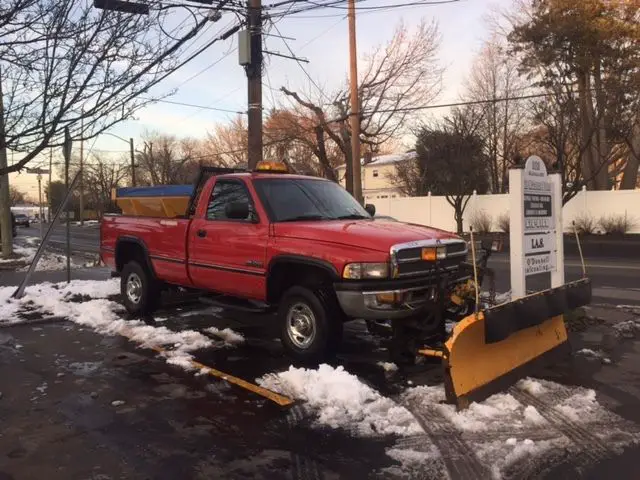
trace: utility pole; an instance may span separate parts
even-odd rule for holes
[[[50,222],[52,215],[52,210],[51,193],[52,169],[53,149],[54,148],[50,147],[49,165],[48,192],[48,219]]]
[[[348,7],[349,36],[350,58],[350,93],[351,111],[350,115],[351,137],[352,166],[353,186],[353,195],[358,202],[362,203],[361,165],[360,160],[360,110],[358,88],[357,61],[356,36],[355,9],[355,0],[349,0]]]
[[[132,187],[136,187],[135,163],[134,146],[134,142],[133,138],[129,138],[130,150],[131,172]]]
[[[13,253],[13,237],[10,204],[9,181],[9,174],[0,175],[0,231],[2,251],[2,257],[9,258]],[[2,81],[2,72],[0,69],[0,168],[7,167],[7,152],[4,117],[4,110]]]
[[[72,140],[69,132],[69,128],[65,126],[65,138],[63,148],[63,152],[65,163],[65,199],[69,196],[69,166],[72,148]],[[71,253],[70,230],[70,226],[69,209],[66,205],[66,199],[65,201],[66,215],[66,255],[67,277],[67,283],[71,282],[71,270],[70,263]]]
[[[246,68],[246,72],[248,83],[248,169],[254,169],[263,158],[262,127],[262,63],[263,58],[262,49],[262,7],[261,0],[249,0],[247,16],[249,40],[250,61]]]
[[[39,215],[40,233],[41,241],[44,237],[44,209],[42,203],[42,188],[41,184],[42,178],[42,174],[38,172],[37,179],[38,183],[39,201]]]
[[[84,123],[83,121],[84,117],[84,113],[82,110],[81,123],[81,127],[80,150],[80,166],[79,175],[80,173],[79,182],[79,207],[80,225],[83,226],[84,224],[83,216],[84,210],[84,202],[83,179],[83,160],[84,152],[83,147],[84,143],[83,139],[84,127]]]

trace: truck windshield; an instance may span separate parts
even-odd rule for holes
[[[334,182],[322,180],[293,178],[289,179],[279,178],[272,179],[257,179],[254,183],[261,201],[267,210],[273,222],[326,220],[347,219],[370,219],[371,217],[363,207],[345,190]]]

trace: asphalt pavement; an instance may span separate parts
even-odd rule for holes
[[[592,280],[593,303],[600,303],[620,305],[640,305],[640,256],[626,260],[599,258],[585,259],[586,275]],[[510,263],[508,254],[494,254],[487,264],[496,272],[496,292],[504,292],[510,290]],[[582,261],[577,257],[566,257],[565,262],[565,282],[581,279],[583,275]],[[527,289],[540,290],[550,286],[550,275],[541,274],[532,276],[527,278]]]
[[[286,409],[233,385],[207,375],[195,376],[167,363],[157,354],[120,336],[103,336],[66,319],[30,317],[29,323],[0,328],[0,480],[39,479],[241,479],[396,479],[407,478],[468,480],[490,478],[491,463],[497,461],[483,449],[501,451],[518,437],[519,446],[514,449],[513,467],[503,472],[505,479],[607,478],[634,479],[638,470],[639,446],[628,439],[636,438],[640,424],[640,390],[639,386],[640,344],[632,330],[620,338],[613,326],[631,321],[635,315],[601,309],[593,312],[593,322],[571,324],[573,350],[600,352],[608,361],[578,353],[566,362],[538,372],[536,377],[552,380],[561,399],[541,397],[537,400],[518,388],[508,391],[540,414],[546,423],[524,427],[495,421],[496,408],[489,405],[459,415],[457,425],[469,418],[496,429],[460,432],[436,413],[441,408],[430,403],[406,406],[421,422],[422,433],[402,438],[391,435],[360,436],[346,428],[322,426],[304,401]],[[289,365],[267,321],[246,317],[234,319],[218,311],[186,304],[159,311],[155,320],[171,331],[230,327],[248,340],[243,346],[207,349],[197,353],[198,361],[250,380],[267,373],[286,370]],[[402,402],[399,392],[415,385],[441,383],[441,372],[435,365],[413,374],[396,373],[391,376],[375,363],[385,355],[358,324],[349,326],[338,363],[389,398]],[[576,392],[576,384],[595,389],[599,404],[615,415],[577,421],[557,413],[576,411],[564,393]],[[592,408],[590,403],[581,407],[588,418]],[[544,450],[546,442],[564,446]]]
[[[70,241],[72,251],[77,253],[96,254],[99,252],[100,233],[99,225],[92,224],[92,225],[79,226],[73,225],[70,226]],[[64,251],[66,248],[66,224],[56,224],[49,241],[50,247],[55,249]],[[36,237],[40,237],[40,224],[32,224],[29,228],[18,227],[18,235]],[[44,224],[44,232],[48,228],[48,224]]]

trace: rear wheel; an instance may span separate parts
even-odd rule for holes
[[[121,275],[121,293],[124,305],[128,312],[135,315],[143,315],[152,313],[158,308],[161,290],[157,281],[155,280],[150,272],[136,261],[129,261],[123,268]]]
[[[321,289],[316,290],[295,286],[286,291],[282,299],[278,312],[278,317],[281,328],[281,339],[283,346],[289,355],[301,361],[317,363],[321,361],[334,351],[339,344],[342,337],[342,325],[340,313],[336,302],[331,293]]]

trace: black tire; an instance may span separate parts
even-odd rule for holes
[[[288,355],[302,362],[316,364],[333,354],[340,344],[342,339],[343,325],[341,319],[341,314],[335,298],[330,292],[324,289],[313,290],[303,287],[295,286],[286,291],[283,296],[278,309],[278,320],[280,324],[282,344]],[[296,314],[301,325],[295,326]]]
[[[158,308],[161,291],[159,284],[148,270],[136,261],[129,261],[123,268],[121,274],[121,293],[126,310],[131,314],[136,315],[147,315],[152,313]],[[137,294],[134,294],[135,283],[139,283],[137,290]]]

